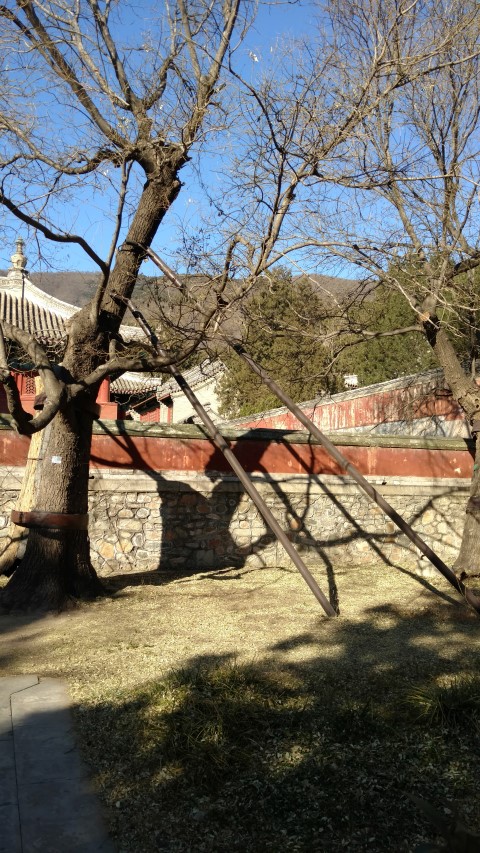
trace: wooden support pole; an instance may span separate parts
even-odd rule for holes
[[[365,478],[358,470],[316,426],[266,372],[262,367],[257,364],[245,350],[241,344],[235,341],[228,340],[229,345],[249,366],[261,379],[268,388],[272,391],[319,442],[346,473],[350,475],[366,493],[413,543],[446,579],[462,596],[476,612],[480,614],[480,599],[467,587],[459,580],[455,574],[410,526],[405,520]]]
[[[240,481],[272,532],[283,547],[328,616],[333,616],[337,615],[334,608],[321,590],[302,559],[266,504],[258,491],[237,459],[229,446],[184,378],[172,364],[170,372],[205,425],[207,432],[217,448],[221,451]]]
[[[166,367],[179,386],[204,424],[208,434],[215,445],[225,457],[272,532],[283,547],[328,616],[337,616],[336,611],[320,588],[291,542],[273,515],[258,491],[232,451],[225,439],[219,431],[187,382],[175,365],[171,364]],[[142,329],[151,342],[156,352],[162,356],[166,355],[165,351],[160,347],[157,339],[141,313],[130,300],[124,300]]]

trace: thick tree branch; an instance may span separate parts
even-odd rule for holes
[[[455,398],[463,408],[471,422],[479,418],[480,414],[480,389],[477,385],[474,378],[467,376],[446,332],[442,327],[438,317],[432,315],[424,319],[424,328],[427,339],[444,371],[445,379]]]
[[[11,374],[6,372],[3,363],[0,375],[0,380],[4,384],[9,411],[13,418],[19,433],[26,435],[30,435],[41,430],[51,422],[66,400],[66,395],[64,383],[57,379],[53,367],[49,361],[44,349],[30,334],[7,323],[2,323],[2,341],[4,336],[18,344],[29,356],[33,363],[33,369],[37,370],[42,377],[46,399],[42,411],[33,417],[24,411],[17,386]]]

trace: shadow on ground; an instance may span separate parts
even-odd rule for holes
[[[247,665],[237,663],[231,654],[194,655],[179,669],[134,690],[120,692],[103,701],[77,707],[77,718],[85,753],[110,811],[111,825],[122,850],[167,853],[243,851],[320,851],[358,853],[410,853],[423,843],[440,844],[436,829],[413,801],[421,797],[436,807],[449,825],[457,811],[474,832],[480,829],[478,810],[480,723],[480,669],[478,654],[479,619],[465,611],[439,602],[413,615],[392,604],[369,609],[362,619],[321,621],[318,631],[293,633],[272,645],[264,656]],[[480,850],[478,837],[472,845],[450,849]]]

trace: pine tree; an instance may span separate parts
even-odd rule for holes
[[[329,372],[330,355],[329,346],[322,341],[328,331],[330,322],[329,311],[311,284],[306,279],[294,280],[287,270],[279,269],[272,280],[263,279],[256,293],[243,308],[243,336],[245,347],[255,360],[263,366],[296,401],[314,397],[332,388],[335,379]],[[250,414],[278,406],[278,400],[252,371],[234,353],[227,353],[222,356],[228,370],[220,383],[219,392],[223,414],[232,417]]]
[[[348,342],[349,346],[340,353],[337,364],[337,371],[342,374],[354,373],[358,376],[359,384],[363,386],[431,369],[437,365],[430,348],[423,335],[413,332],[391,336],[374,338],[362,342],[362,332],[373,333],[408,327],[417,324],[416,315],[399,291],[383,286],[379,286],[372,297],[365,300],[362,305],[356,308],[349,319],[349,325],[352,331],[361,330],[358,334],[350,334],[339,346]]]

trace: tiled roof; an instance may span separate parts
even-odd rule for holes
[[[11,293],[0,290],[0,320],[8,323],[35,336],[38,341],[44,345],[60,342],[66,333],[65,322],[64,318],[42,306],[21,298]]]
[[[183,373],[184,377],[192,388],[196,387],[206,380],[216,377],[224,371],[225,367],[222,361],[206,359],[201,364],[191,368]],[[157,396],[160,398],[178,390],[178,385],[173,378],[158,386]]]
[[[150,392],[155,393],[162,382],[162,377],[154,377],[149,374],[127,372],[113,381],[110,386],[111,392],[119,394],[135,394]]]
[[[11,324],[34,335],[39,342],[45,345],[58,344],[66,336],[67,328],[67,321],[80,309],[76,306],[71,305],[47,294],[31,283],[28,278],[9,274],[5,277],[0,277],[0,320]],[[119,330],[123,338],[128,341],[144,339],[144,334],[139,327],[122,325]]]
[[[0,277],[0,320],[30,333],[44,346],[56,346],[66,337],[68,320],[80,309],[53,297],[36,287],[25,275],[12,269],[6,277]],[[111,392],[119,394],[141,394],[149,392],[163,396],[179,389],[174,379],[164,382],[163,376],[155,377],[150,374],[128,372],[111,382]],[[192,368],[184,373],[188,382],[194,387],[217,374],[224,367],[221,362],[207,359],[200,365]],[[124,340],[144,340],[144,332],[138,327],[121,325],[120,332]]]
[[[156,393],[158,400],[180,390],[174,378],[164,382],[163,377],[131,372],[127,372],[110,384],[112,392],[120,394],[130,394],[151,392]],[[184,377],[193,389],[206,380],[216,377],[225,369],[223,363],[219,360],[212,361],[206,358],[202,363],[183,372]]]

